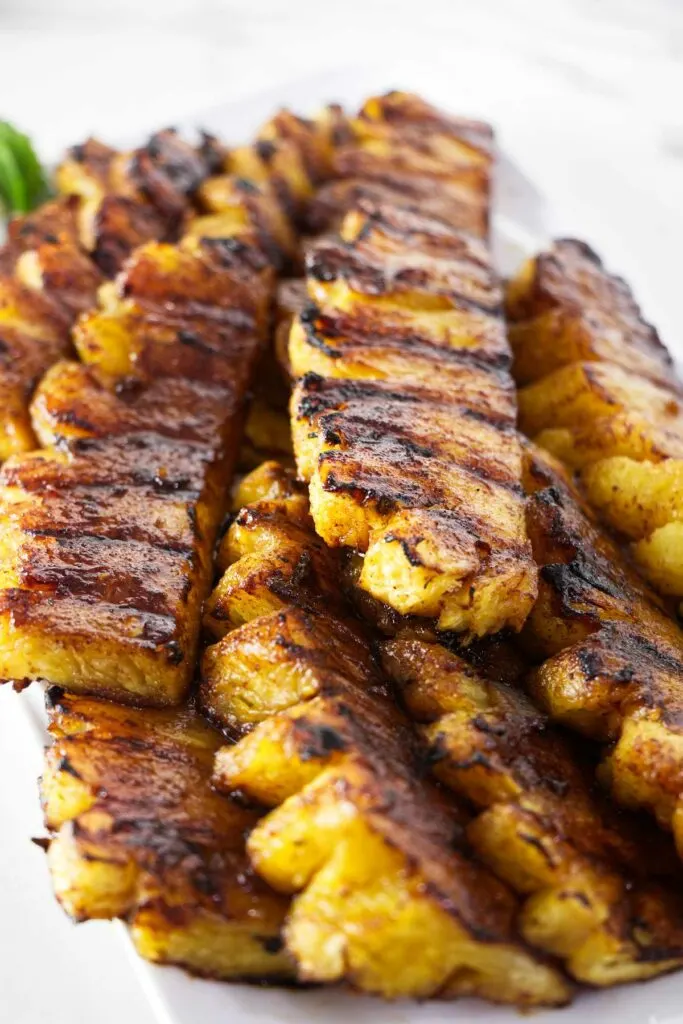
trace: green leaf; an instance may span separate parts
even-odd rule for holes
[[[28,212],[45,199],[49,193],[46,177],[28,137],[6,122],[0,120],[0,202],[7,215]]]

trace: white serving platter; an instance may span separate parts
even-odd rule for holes
[[[518,86],[515,100],[483,78],[473,79],[466,69],[437,69],[413,65],[396,69],[348,68],[290,82],[242,101],[199,110],[193,118],[178,124],[183,131],[204,127],[230,143],[250,138],[261,123],[279,106],[289,106],[301,113],[312,113],[325,102],[338,101],[351,108],[369,94],[395,87],[415,90],[452,112],[484,117],[493,123],[502,139],[503,155],[499,171],[493,229],[494,249],[499,270],[505,275],[513,271],[524,257],[541,248],[558,228],[572,231],[566,215],[556,216],[523,171],[523,143],[530,138],[530,118],[538,118],[536,131],[544,133],[544,145],[577,145],[593,140],[595,152],[600,152],[604,126],[612,111],[591,109],[567,99],[563,123],[548,123],[546,116],[558,97],[537,95],[534,80]],[[510,1024],[521,1019],[516,1011],[471,1000],[448,1003],[385,1002],[337,989],[300,990],[234,985],[193,978],[176,968],[152,966],[137,956],[123,927],[117,926],[130,954],[131,968],[137,974],[158,1024],[299,1024],[302,1020],[323,1024],[347,1024],[351,1018],[379,1024]],[[683,973],[643,985],[627,986],[604,992],[582,992],[567,1009],[534,1013],[529,1019],[538,1024],[683,1024]],[[622,250],[614,246],[611,227],[596,209],[597,230],[587,229],[585,207],[580,212],[575,230],[599,245],[604,237],[611,267]],[[24,706],[33,723],[37,742],[44,742],[42,695],[37,687],[24,695]],[[646,271],[633,277],[634,264],[627,257],[618,269],[629,271],[637,292],[647,291]],[[603,159],[610,159],[610,146],[602,146]],[[525,108],[525,100],[536,99],[535,109]]]

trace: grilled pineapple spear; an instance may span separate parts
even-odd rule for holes
[[[303,376],[292,397],[292,426],[298,471],[310,484],[311,508],[317,531],[329,545],[350,547],[364,554],[359,586],[400,613],[438,619],[438,627],[478,636],[523,624],[536,594],[535,572],[525,531],[514,391],[508,370],[509,353],[500,310],[501,294],[485,243],[437,216],[427,216],[400,202],[365,200],[343,218],[340,238],[325,239],[310,250],[307,259],[308,292],[313,304],[302,311],[290,332],[291,373]],[[410,175],[411,159],[422,174],[430,174],[435,196],[444,182],[452,181],[486,199],[490,154],[468,142],[470,129],[461,130],[412,98],[393,95],[371,103],[358,148],[369,157],[386,164],[395,148],[396,166]]]
[[[524,385],[519,397],[521,428],[580,473],[582,485],[591,504],[614,530],[632,542],[631,552],[640,571],[662,595],[683,599],[683,500],[680,483],[683,464],[683,422],[681,392],[670,357],[653,327],[646,323],[625,282],[607,273],[596,255],[582,243],[562,240],[524,266],[509,288],[508,307],[514,322],[511,328],[517,378]]]
[[[569,991],[559,975],[520,944],[514,933],[515,901],[511,893],[474,860],[457,838],[463,810],[447,803],[419,779],[413,734],[389,697],[371,659],[366,640],[331,595],[318,588],[317,579],[334,570],[334,552],[325,565],[300,492],[288,476],[270,464],[245,479],[237,499],[251,500],[229,531],[223,554],[231,584],[218,596],[230,631],[205,654],[203,698],[215,719],[242,739],[217,753],[215,782],[227,792],[239,791],[274,809],[255,827],[248,840],[248,853],[257,871],[278,891],[295,894],[283,935],[302,979],[329,982],[345,979],[361,989],[390,997],[474,994],[520,1006],[564,1002]]]
[[[5,466],[0,497],[7,528],[4,545],[0,659],[0,679],[42,678],[74,690],[160,705],[179,702],[192,679],[201,605],[211,577],[211,553],[236,452],[244,394],[264,336],[274,274],[253,233],[243,232],[241,239],[205,242],[191,236],[177,245],[149,243],[135,251],[115,285],[103,295],[108,308],[78,324],[76,343],[89,364],[62,362],[53,367],[38,388],[32,406],[34,427],[47,452]],[[49,489],[35,489],[36,467],[56,479]],[[112,479],[101,479],[113,462]]]
[[[483,123],[445,115],[415,95],[395,91],[367,100],[356,118],[350,119],[337,133],[332,162],[332,181],[322,186],[309,204],[306,216],[308,230],[315,234],[337,228],[350,208],[384,203],[441,220],[457,228],[482,237],[488,233],[489,197],[493,139],[490,127]]]
[[[195,217],[179,243],[148,242],[134,250],[117,280],[100,291],[100,307],[78,319],[73,338],[83,363],[60,362],[45,377],[32,402],[33,427],[47,452],[8,464],[0,481],[0,506],[8,527],[0,561],[2,577],[0,624],[0,679],[43,678],[72,690],[159,705],[179,702],[192,679],[201,605],[211,577],[211,554],[235,457],[245,396],[269,326],[275,267],[286,254],[286,238],[274,188],[263,188],[232,176],[220,177],[223,201],[214,194],[212,215]],[[131,159],[90,143],[62,168],[62,184],[89,202],[116,188],[137,203],[143,192],[168,221],[182,214],[181,196],[198,195],[215,148],[209,140],[198,153],[184,146],[173,133],[162,133]],[[298,144],[316,154],[316,138],[328,139],[329,127],[301,123]]]
[[[288,901],[268,889],[251,869],[244,847],[244,833],[255,825],[257,815],[218,796],[211,788],[212,759],[222,740],[191,707],[170,710],[128,709],[95,699],[65,694],[55,688],[48,692],[49,728],[53,742],[46,754],[41,790],[47,826],[53,836],[49,844],[48,860],[56,895],[67,913],[76,920],[120,917],[126,920],[138,953],[151,960],[179,965],[202,975],[230,979],[274,980],[290,977],[291,967],[279,936]]]
[[[190,211],[189,202],[205,179],[220,166],[224,151],[212,137],[205,136],[198,148],[187,144],[172,128],[153,134],[144,146],[131,152],[119,152],[93,139],[71,149],[55,174],[59,192],[80,197],[78,220],[80,242],[109,278],[118,272],[126,258],[137,246],[154,239],[164,240],[177,238]]]
[[[625,561],[617,546],[594,524],[554,460],[531,448],[527,454],[526,482],[529,492],[528,525],[536,559],[540,567],[539,597],[522,636],[537,659],[548,658],[532,673],[531,691],[553,719],[607,745],[599,775],[619,803],[631,808],[644,808],[653,813],[661,825],[673,831],[679,851],[683,856],[683,632],[659,605],[658,600]]]
[[[481,859],[525,898],[520,917],[520,930],[529,944],[562,958],[569,973],[584,983],[603,986],[649,978],[683,965],[683,903],[678,894],[682,874],[671,845],[652,824],[626,820],[593,792],[590,766],[577,747],[568,743],[516,687],[492,681],[458,655],[436,644],[401,635],[382,644],[383,665],[398,684],[411,716],[420,723],[437,777],[480,810],[466,827],[467,838]]]
[[[41,373],[69,350],[68,329],[78,314],[92,306],[105,274],[113,275],[134,246],[147,239],[165,237],[174,231],[179,218],[188,205],[188,194],[208,173],[212,165],[205,156],[183,143],[172,133],[161,133],[134,154],[122,154],[92,141],[72,152],[56,175],[65,194],[25,217],[12,220],[1,266],[7,276],[0,277],[0,460],[36,446],[27,408],[30,395]]]

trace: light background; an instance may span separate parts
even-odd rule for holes
[[[665,340],[683,355],[683,321],[680,308],[683,218],[683,4],[677,0],[455,0],[346,0],[195,0],[0,0],[0,114],[30,132],[47,160],[93,130],[108,140],[134,136],[136,131],[186,118],[194,111],[324,69],[358,63],[393,68],[387,84],[419,89],[428,70],[453,76],[453,111],[473,112],[479,93],[498,111],[503,138],[548,199],[558,229],[585,233],[605,251],[611,263],[633,276],[648,312],[664,330]],[[6,688],[0,692],[0,1024],[142,1024],[153,1019],[115,929],[105,924],[72,927],[51,900],[42,853],[27,837],[41,833],[35,781],[40,768],[39,750],[18,705],[22,697]]]

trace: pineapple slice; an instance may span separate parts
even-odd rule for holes
[[[141,389],[134,384],[128,389],[100,372],[97,368],[71,361],[63,360],[53,365],[44,376],[33,397],[31,412],[33,427],[41,445],[48,446],[83,437],[130,436],[147,432],[206,445],[214,449],[217,461],[220,456],[221,440],[235,427],[235,412],[225,405],[231,393],[226,389],[181,378],[160,377]]]
[[[449,227],[438,220],[386,205],[377,216],[369,217],[348,213],[341,226],[342,240],[325,238],[307,250],[306,266],[310,296],[318,303],[346,310],[358,304],[426,310],[459,310],[487,315],[500,315],[502,296],[498,283],[492,273],[489,254],[484,242]]]
[[[210,582],[210,557],[235,456],[241,399],[261,340],[256,317],[269,301],[264,281],[244,282],[216,266],[213,279],[200,269],[214,264],[168,246],[139,250],[130,268],[136,283],[141,332],[169,293],[176,298],[175,315],[179,333],[192,332],[194,359],[173,358],[173,351],[186,343],[176,340],[167,342],[172,355],[163,371],[152,380],[132,382],[110,377],[97,365],[58,362],[44,378],[32,402],[34,428],[43,444],[61,446],[46,455],[47,470],[57,481],[45,492],[17,493],[10,482],[27,467],[13,466],[0,493],[8,527],[3,553],[0,678],[20,680],[40,677],[76,690],[160,705],[179,702],[192,679],[201,606]],[[243,365],[231,375],[234,354],[229,345],[216,352],[220,380],[201,380],[202,346],[225,336],[219,325],[241,323]],[[61,512],[64,522],[56,534],[49,524],[60,511],[53,490],[86,494]],[[140,273],[147,256],[158,274],[163,260],[169,276]],[[74,533],[74,522],[84,522],[82,507],[88,510],[89,534]],[[95,462],[102,458],[114,479],[101,479]],[[187,297],[198,277],[203,283],[205,296]],[[229,304],[234,292],[243,300],[244,314]],[[143,471],[145,460],[157,463],[154,477]],[[197,380],[172,375],[193,369]],[[28,527],[38,515],[40,532]],[[122,301],[114,295],[108,298],[115,306]],[[150,486],[159,496],[150,502]],[[172,275],[181,264],[180,280]]]
[[[256,981],[289,979],[292,970],[279,937],[288,902],[267,888],[250,868],[244,848],[244,834],[255,825],[257,815],[215,795],[210,784],[213,756],[222,739],[189,707],[168,711],[127,709],[93,699],[68,696],[54,688],[47,693],[52,745],[47,751],[41,787],[46,823],[52,834],[47,858],[55,892],[66,912],[76,920],[124,917],[138,952],[148,960],[179,965],[202,976]]]
[[[399,613],[438,619],[438,627],[480,636],[507,627],[519,630],[535,598],[535,571],[528,548],[520,490],[521,458],[516,434],[514,394],[507,368],[508,352],[500,317],[500,293],[485,245],[440,221],[388,205],[372,215],[351,210],[341,226],[342,241],[323,241],[308,256],[309,293],[323,310],[306,309],[291,329],[290,358],[293,373],[307,373],[294,392],[291,409],[295,452],[299,474],[310,483],[311,508],[317,531],[331,546],[348,546],[365,554],[359,585]]]
[[[548,722],[516,687],[494,682],[454,653],[438,645],[400,636],[382,644],[383,666],[399,686],[412,717],[420,723],[437,777],[480,809],[466,829],[469,842],[483,861],[525,898],[519,922],[527,942],[563,959],[567,970],[581,982],[603,986],[650,978],[683,964],[683,903],[676,894],[680,872],[672,847],[658,830],[639,820],[627,820],[593,792],[590,764]]]
[[[387,176],[431,178],[440,187],[442,182],[457,184],[469,193],[487,202],[493,159],[493,135],[490,127],[481,122],[449,117],[416,96],[406,93],[395,92],[367,100],[358,117],[350,122],[352,141],[340,148],[335,157],[335,170],[338,176],[382,180]]]

